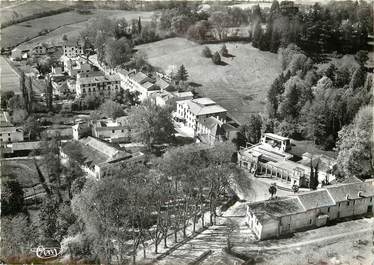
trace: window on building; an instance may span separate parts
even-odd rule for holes
[[[372,202],[373,197],[370,197],[370,202]]]
[[[347,206],[351,205],[350,204],[349,200],[347,203]]]
[[[8,138],[8,141],[11,142],[11,138]]]
[[[10,133],[8,133],[8,136],[10,136]]]
[[[112,130],[112,133],[115,133],[115,130]]]
[[[328,212],[330,212],[330,207],[328,207]]]
[[[309,223],[312,224],[312,219],[311,220],[310,218]]]
[[[123,133],[124,131],[122,128],[121,132]]]

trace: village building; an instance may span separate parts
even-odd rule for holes
[[[172,99],[173,99],[176,101],[184,100],[188,100],[193,99],[193,93],[190,91],[180,92],[176,91],[172,91],[170,92],[166,90],[164,90],[153,94],[151,97],[155,103],[156,104],[159,106],[163,107],[164,106]]]
[[[92,66],[87,60],[82,58],[73,59],[64,56],[60,59],[63,61],[64,67],[64,71],[71,77],[75,77],[79,74],[89,73],[89,72],[93,71],[93,67]]]
[[[62,46],[63,50],[63,55],[69,58],[75,58],[80,56],[83,55],[83,46],[79,41],[69,40],[65,42],[64,42]]]
[[[32,48],[32,54],[35,55],[39,56],[41,55],[45,55],[47,53],[47,49],[46,45],[40,44],[37,45]]]
[[[297,231],[311,229],[323,226],[332,221],[342,221],[342,218],[349,218],[363,216],[367,214],[373,215],[374,180],[367,180],[369,181],[327,186],[326,188],[290,196],[289,197],[272,199],[271,200],[248,203],[247,206],[246,216],[248,225],[260,240],[279,237],[283,235],[287,235]]]
[[[219,122],[226,123],[227,110],[222,107],[212,100],[208,98],[199,98],[195,99],[183,100],[177,101],[177,108],[175,114],[175,118],[182,120],[185,124],[187,126],[194,129],[196,132],[202,128],[200,124],[206,121],[210,117],[215,117]]]
[[[100,96],[109,97],[114,94],[120,90],[120,77],[117,75],[95,75],[93,76],[89,74],[84,74],[82,75],[78,74],[76,84],[76,95],[79,99],[79,97],[84,97],[87,95],[93,95]]]
[[[12,61],[26,59],[28,58],[28,54],[30,51],[30,49],[25,47],[24,48],[20,47],[16,47],[11,51],[11,55],[10,58]]]
[[[318,164],[318,177],[319,183],[332,181],[335,177],[333,174],[336,164],[335,159],[322,155],[317,155],[313,156],[309,153],[305,153],[300,157],[296,156],[290,152],[291,150],[291,139],[289,138],[270,133],[265,133],[261,138],[260,143],[245,148],[241,148],[238,153],[238,162],[239,166],[249,170],[251,173],[255,173],[256,176],[264,174],[276,177],[290,186],[296,185],[300,187],[308,187],[311,170],[310,164],[314,167]]]
[[[135,73],[130,71],[127,77],[128,78],[123,79],[122,82],[122,88],[127,89],[132,92],[138,91],[139,95],[139,99],[142,101],[150,96],[155,93],[159,92],[160,88],[155,84],[155,80],[147,75],[141,72]]]
[[[110,144],[102,140],[89,136],[89,137],[78,139],[80,140],[73,142],[80,148],[84,160],[81,166],[82,170],[90,176],[100,179],[106,175],[129,164],[140,163],[144,163],[145,158],[143,153],[139,152],[129,153],[124,150],[120,148]],[[66,147],[68,143],[63,143],[61,150],[61,156],[64,158],[70,159],[69,153],[69,149]]]
[[[127,123],[127,116],[117,118],[116,120],[109,119],[105,119],[99,120],[93,123],[92,128],[92,136],[96,137],[109,142],[113,143],[126,142],[130,142],[131,138],[131,129]]]
[[[0,117],[0,144],[2,145],[5,143],[20,142],[24,140],[24,136],[22,127],[17,127],[12,124],[10,120],[10,116],[9,116],[8,112],[2,111]]]

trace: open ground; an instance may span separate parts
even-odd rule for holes
[[[263,52],[253,47],[248,43],[225,43],[231,56],[221,58],[227,65],[216,65],[208,58],[203,57],[201,53],[204,46],[182,38],[171,38],[161,41],[137,46],[137,49],[142,50],[146,53],[149,61],[152,65],[166,70],[173,65],[177,67],[183,64],[186,68],[188,72],[190,81],[198,84],[196,90],[200,94],[211,98],[228,110],[232,116],[241,122],[245,121],[250,113],[265,111],[266,94],[272,82],[282,69],[276,55],[269,52]],[[220,49],[223,44],[209,44],[208,47],[214,52]]]

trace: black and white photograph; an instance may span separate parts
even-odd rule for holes
[[[0,265],[255,265],[374,265],[374,0],[41,0],[0,0],[0,193],[1,203],[0,236]]]

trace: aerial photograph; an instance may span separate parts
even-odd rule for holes
[[[32,0],[0,0],[0,199],[0,264],[35,265],[39,264],[82,265],[374,265],[374,0]]]

